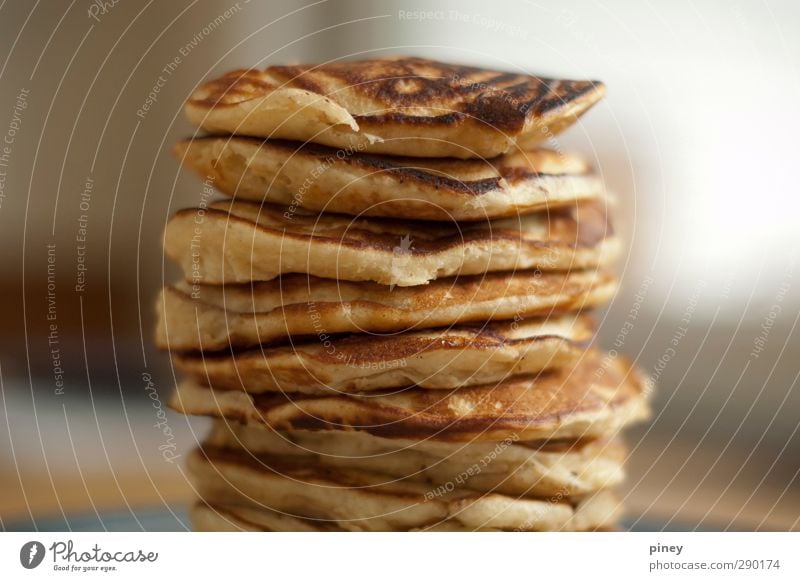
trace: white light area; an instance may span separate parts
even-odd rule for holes
[[[662,242],[667,244],[661,267],[679,276],[680,287],[692,287],[702,278],[713,290],[729,286],[731,291],[724,308],[739,311],[750,301],[754,304],[770,299],[786,268],[796,262],[799,239],[800,189],[798,171],[800,123],[792,71],[778,69],[775,65],[759,68],[755,62],[732,63],[726,67],[700,62],[697,67],[708,72],[703,83],[690,88],[692,105],[686,116],[671,116],[678,123],[670,129],[680,150],[667,149],[664,160],[666,195],[670,197],[669,212],[660,217],[665,227]]]

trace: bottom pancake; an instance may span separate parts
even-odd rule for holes
[[[578,496],[621,484],[624,474],[625,447],[619,441],[602,439],[541,442],[521,442],[513,439],[497,442],[439,442],[381,438],[364,432],[275,432],[217,420],[205,443],[213,447],[244,450],[257,457],[266,456],[292,457],[333,468],[356,469],[383,475],[385,480],[401,479],[405,481],[452,484],[454,488],[463,488],[483,493],[500,493],[515,496]]]
[[[327,523],[289,516],[266,509],[251,506],[232,504],[216,504],[210,505],[203,502],[198,502],[190,508],[189,514],[192,530],[199,532],[348,532],[334,524]],[[446,523],[419,529],[412,529],[408,532],[470,532],[470,529]],[[599,532],[618,531],[615,525],[600,527],[591,530]],[[496,532],[500,529],[483,528],[481,532]]]
[[[617,520],[620,506],[612,492],[601,491],[579,499],[555,496],[547,498],[519,498],[498,494],[482,495],[458,489],[439,492],[426,484],[404,481],[386,482],[383,477],[356,470],[327,468],[313,462],[273,458],[267,466],[246,455],[206,446],[189,457],[189,470],[201,499],[211,505],[230,505],[264,509],[284,516],[313,522],[313,526],[334,526],[347,531],[399,531],[435,528],[439,530],[580,531],[607,528]],[[286,526],[292,526],[292,520],[278,519]],[[276,530],[264,524],[262,530]],[[208,524],[208,513],[202,522]]]
[[[306,519],[299,518],[283,514],[270,510],[242,504],[215,504],[211,505],[204,502],[197,502],[190,510],[189,514],[192,530],[200,532],[235,532],[239,531],[256,532],[311,532],[342,531],[337,526]]]

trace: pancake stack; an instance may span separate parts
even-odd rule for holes
[[[608,220],[604,186],[583,159],[541,147],[600,99],[605,89],[599,82],[549,79],[410,58],[393,58],[309,66],[282,66],[231,72],[196,89],[185,106],[189,119],[208,134],[181,142],[174,149],[181,161],[227,197],[175,213],[165,232],[165,253],[183,269],[184,279],[164,289],[159,300],[157,340],[187,378],[179,384],[170,405],[181,413],[214,417],[213,430],[189,459],[189,470],[199,497],[191,512],[197,530],[348,531],[441,530],[577,531],[613,529],[621,508],[613,490],[622,480],[626,451],[619,430],[648,416],[646,380],[626,359],[593,346],[594,322],[590,311],[612,299],[618,283],[610,267],[621,249]]]

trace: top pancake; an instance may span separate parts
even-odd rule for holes
[[[276,203],[319,211],[358,215],[449,221],[470,221],[512,216],[602,197],[604,191],[600,177],[590,172],[590,165],[578,157],[546,149],[515,151],[491,160],[431,159],[385,156],[355,152],[345,155],[336,149],[315,144],[231,136],[213,136],[180,141],[173,150],[182,163],[213,183],[221,191],[238,199]]]
[[[410,57],[394,57],[314,65],[272,66],[262,70],[234,70],[199,87],[190,97],[186,105],[186,114],[191,122],[211,132],[308,141],[360,151],[420,157],[493,157],[507,152],[516,146],[527,147],[548,139],[570,125],[604,95],[604,84],[594,81],[563,80],[490,70]]]

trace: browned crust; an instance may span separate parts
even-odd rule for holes
[[[600,81],[564,80],[483,69],[412,57],[396,58],[341,62],[317,65],[273,66],[265,69],[264,74],[256,70],[235,70],[205,84],[199,94],[192,97],[189,103],[208,108],[222,108],[262,96],[279,87],[302,89],[326,97],[335,102],[342,100],[338,90],[346,90],[372,106],[370,113],[353,115],[359,124],[365,128],[389,124],[451,127],[469,120],[506,132],[520,132],[531,119],[542,118],[581,100],[597,101],[604,92],[604,86]],[[442,112],[434,115],[419,115],[419,107]],[[329,90],[328,86],[333,83],[345,89]],[[276,79],[276,83],[270,82],[267,77]]]
[[[526,238],[525,233],[510,228],[476,229],[461,229],[446,223],[438,223],[439,235],[429,239],[417,238],[408,252],[412,255],[425,256],[475,242],[504,240],[520,244],[529,244],[542,248],[568,247],[574,249],[593,247],[614,234],[613,227],[602,203],[591,201],[545,211],[548,217],[549,235],[547,240],[533,240]],[[274,233],[286,238],[305,241],[311,238],[317,243],[322,242],[359,249],[369,248],[373,250],[394,254],[398,242],[398,235],[358,229],[359,218],[348,218],[351,222],[351,228],[332,230],[337,235],[323,234],[322,228],[312,233],[294,232],[291,227],[301,218],[296,214],[292,219],[285,218],[285,208],[268,203],[260,204],[248,201],[224,201],[211,204],[205,211],[205,220],[218,219],[245,225],[263,232]],[[260,208],[260,212],[279,222],[284,228],[273,228],[232,214],[228,209],[232,204]],[[415,221],[400,221],[377,217],[368,219],[372,222],[385,224],[388,230],[407,228],[406,232],[421,231],[436,232],[437,228],[431,222]],[[187,208],[177,211],[170,220],[195,216],[197,208]],[[319,217],[319,225],[325,224],[325,215]]]
[[[536,171],[530,168],[507,165],[507,155],[491,160],[475,160],[445,159],[446,163],[437,164],[438,160],[433,161],[433,165],[442,165],[442,172],[420,167],[420,158],[353,152],[343,156],[340,149],[310,142],[304,143],[280,139],[264,139],[246,136],[230,136],[222,138],[218,136],[202,136],[182,140],[174,146],[173,152],[178,158],[182,158],[186,147],[196,142],[212,142],[222,139],[243,142],[250,142],[266,149],[279,149],[290,155],[300,155],[310,157],[320,161],[339,163],[374,171],[379,171],[390,174],[400,182],[409,181],[434,188],[438,191],[469,195],[477,197],[495,191],[502,190],[502,181],[513,184],[544,178],[590,175],[588,163],[582,172],[550,172]],[[498,176],[475,180],[453,178],[444,172],[455,173],[460,164],[472,166],[478,164],[490,166],[496,170]],[[522,151],[522,155],[557,154],[548,150]]]
[[[326,396],[271,394],[251,394],[253,404],[265,422],[277,430],[361,430],[376,436],[388,438],[431,438],[442,441],[463,441],[488,432],[498,435],[525,434],[537,428],[591,420],[587,419],[599,415],[606,419],[646,397],[647,380],[628,360],[618,359],[608,365],[599,354],[593,354],[573,369],[547,371],[532,377],[517,377],[492,386],[462,387],[443,394],[420,389],[380,397],[373,393],[366,397],[347,395]],[[339,408],[348,410],[341,416],[327,410],[324,417],[317,417],[303,405],[308,401],[325,404],[329,410]],[[248,419],[243,410],[241,418],[232,410],[226,410],[224,417],[246,423]],[[468,414],[458,414],[451,408],[457,400],[471,409]],[[588,431],[583,436],[598,435]]]
[[[407,358],[430,350],[461,351],[467,348],[488,350],[508,346],[517,346],[538,342],[556,340],[565,342],[578,348],[586,348],[590,342],[589,330],[594,328],[594,322],[589,314],[584,314],[576,324],[587,329],[585,340],[573,340],[557,334],[543,334],[520,338],[509,338],[505,329],[517,323],[491,322],[480,325],[460,325],[438,330],[434,328],[421,330],[426,336],[419,337],[414,334],[400,333],[385,335],[351,333],[332,338],[336,350],[317,349],[310,351],[303,350],[306,345],[318,346],[319,342],[292,341],[290,345],[256,345],[245,348],[234,348],[221,351],[192,351],[175,353],[173,358],[180,366],[181,360],[207,360],[232,358],[237,361],[262,358],[302,350],[304,356],[323,363],[339,363],[343,360],[353,364],[375,363],[386,360]]]
[[[488,349],[506,346],[519,346],[535,342],[560,341],[577,348],[586,348],[590,342],[574,341],[555,334],[543,335],[521,339],[494,338],[477,332],[471,337],[461,337],[445,336],[441,339],[425,338],[408,338],[398,335],[398,341],[391,337],[371,335],[367,337],[359,336],[350,336],[334,340],[336,351],[331,353],[323,349],[303,353],[305,357],[323,363],[339,363],[343,360],[352,365],[376,363],[393,359],[401,359],[419,355],[429,350],[446,351],[461,351],[467,348],[478,349]],[[194,351],[175,352],[173,359],[179,367],[183,362],[233,358],[237,362],[243,362],[249,359],[263,359],[265,354],[261,347],[269,348],[268,356],[294,352],[302,346],[293,341],[292,346],[254,346],[232,350],[198,352]]]
[[[453,279],[439,279],[424,287],[397,287],[393,291],[379,285],[367,282],[363,296],[345,299],[315,299],[314,295],[291,298],[291,303],[284,303],[256,312],[266,314],[280,310],[285,320],[306,319],[311,306],[326,324],[340,315],[343,309],[362,309],[375,315],[368,329],[372,332],[401,331],[410,327],[422,329],[440,327],[454,324],[465,325],[485,322],[487,318],[497,321],[512,319],[516,317],[553,316],[583,312],[598,305],[601,299],[592,298],[593,293],[616,285],[616,278],[607,271],[596,272],[594,280],[584,280],[583,273],[542,273],[538,271],[518,271],[514,273],[501,272],[459,277],[455,285]],[[473,312],[461,312],[452,318],[437,320],[426,325],[411,323],[397,324],[396,320],[413,311],[432,311],[438,308],[446,309],[469,302],[491,302],[501,298],[521,297],[526,294],[538,294],[558,297],[557,303],[538,308],[526,307],[503,312],[494,307],[489,315],[484,309]],[[343,283],[305,275],[285,275],[270,281],[225,285],[221,287],[213,285],[197,285],[212,291],[223,289],[228,296],[236,295],[246,299],[260,293],[267,295],[279,294],[284,297],[293,297],[305,288],[313,289],[318,286],[322,292],[336,284],[361,285],[365,283]],[[206,298],[201,290],[195,299],[188,292],[175,287],[164,287],[164,292],[213,310],[240,313]],[[289,335],[296,341],[315,335],[316,331],[309,329],[303,332],[297,330],[259,338],[263,345],[274,345],[286,341]],[[209,351],[229,349],[231,345],[258,345],[239,336],[211,344],[203,343],[202,348]],[[200,347],[169,344],[157,338],[159,346],[175,352],[190,352]],[[331,329],[331,333],[351,332],[356,329]]]
[[[594,273],[595,279],[589,283],[585,281],[578,283],[574,279],[585,273],[544,272],[534,269],[511,272],[498,272],[438,279],[423,287],[398,287],[392,290],[378,283],[368,282],[337,281],[304,274],[285,274],[272,280],[216,285],[196,285],[200,288],[220,289],[249,300],[252,296],[260,293],[290,296],[308,289],[337,290],[341,287],[364,289],[364,298],[343,301],[350,303],[376,303],[384,299],[392,298],[391,304],[397,308],[402,304],[408,309],[422,310],[444,305],[448,306],[469,301],[487,301],[497,298],[507,298],[530,293],[568,295],[571,301],[564,303],[564,309],[547,310],[544,314],[553,315],[576,311],[587,288],[612,284],[617,280],[612,271],[600,270]],[[308,301],[302,301],[303,307],[312,302],[316,308],[335,307],[342,301],[338,300],[334,303],[321,299],[315,300],[313,293]],[[216,308],[215,303],[203,300],[201,291],[196,301]],[[173,286],[166,289],[189,297],[189,294]],[[525,312],[516,315],[532,317],[538,314]],[[293,304],[282,304],[281,309],[290,308]]]
[[[348,425],[353,429],[364,431],[376,436],[388,438],[433,438],[443,441],[462,441],[489,429],[493,432],[514,433],[539,425],[547,424],[559,419],[564,415],[564,411],[542,414],[534,418],[525,414],[518,414],[507,408],[501,408],[496,415],[455,419],[438,417],[428,412],[409,413],[397,408],[377,405],[368,411],[376,417],[381,417],[379,422],[371,423],[366,415],[364,423],[353,425],[344,418],[329,417],[321,418],[306,414],[286,420],[286,425],[278,426],[283,429],[316,431],[336,429],[337,425]],[[265,412],[274,404],[274,395],[256,394],[254,398],[259,409]],[[597,410],[606,405],[611,411],[625,404],[631,398],[627,396],[614,401],[596,405],[593,409]],[[586,413],[587,409],[580,409],[581,413]],[[466,390],[470,387],[463,387],[458,390]]]

